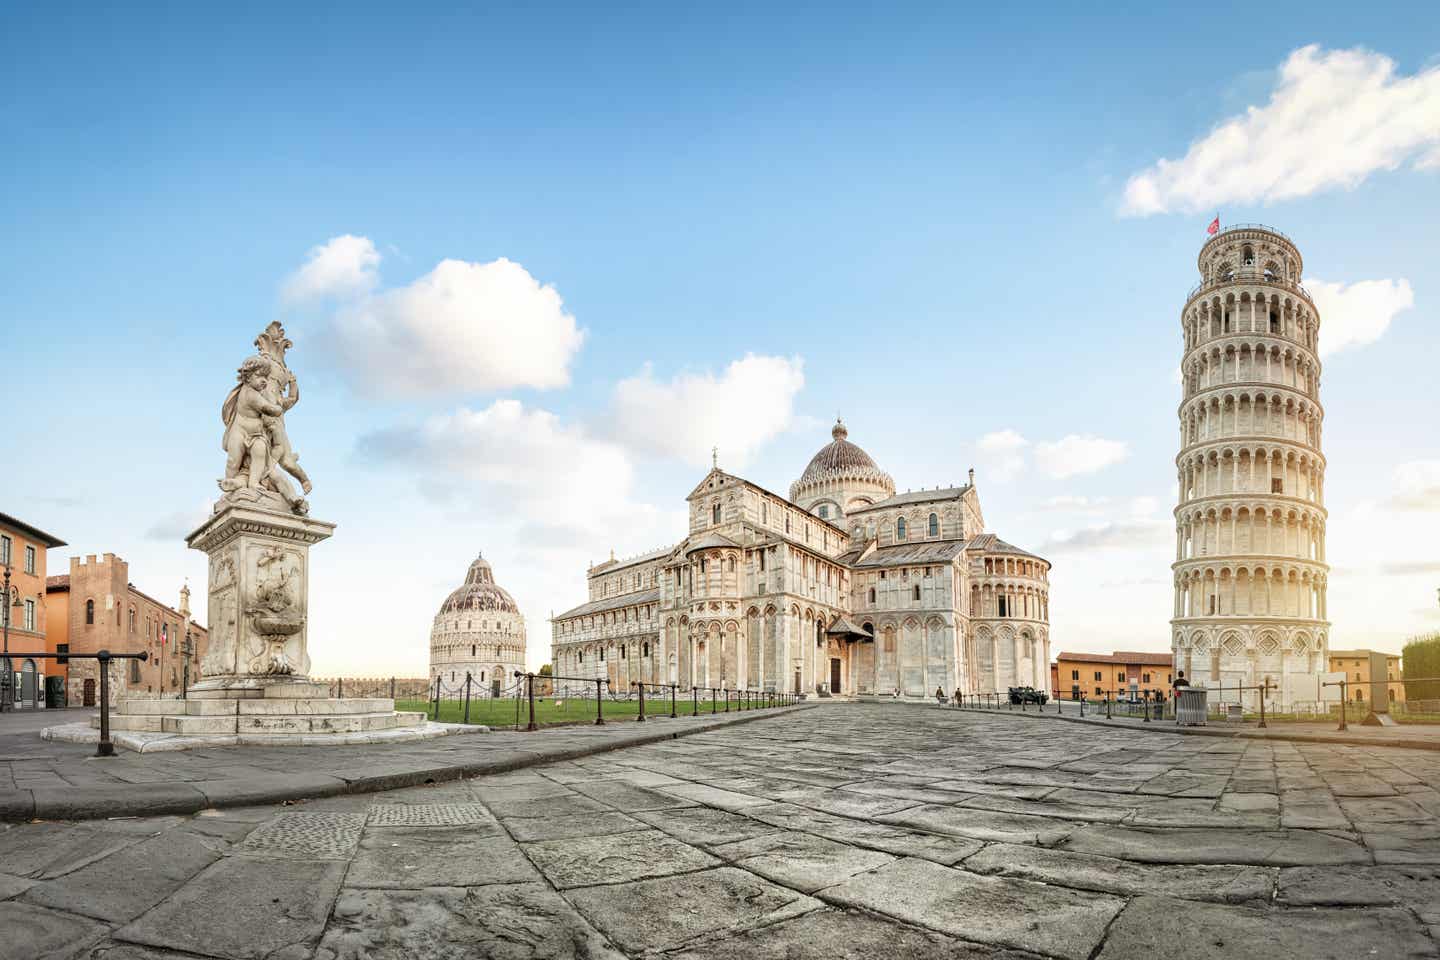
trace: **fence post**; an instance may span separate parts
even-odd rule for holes
[[[671,683],[670,686],[672,694],[671,698],[672,702],[671,712],[670,716],[672,719],[677,717],[676,706],[676,690],[677,684]]]
[[[639,693],[639,710],[637,722],[644,722],[646,718],[645,715],[645,686],[644,682],[636,682]]]
[[[1266,720],[1265,699],[1266,691],[1268,685],[1262,685],[1260,688],[1260,715],[1259,728],[1267,728]]]
[[[1061,702],[1060,693],[1057,689],[1055,698],[1057,705],[1057,715],[1061,714]]]
[[[527,673],[525,676],[527,689],[528,709],[528,722],[527,731],[533,731],[538,729],[535,719],[534,680],[534,673]]]
[[[98,655],[98,662],[100,673],[100,730],[96,757],[110,757],[115,755],[114,746],[110,739],[109,724],[109,686],[108,673],[110,661],[110,654],[108,650],[99,650]]]
[[[337,698],[342,699],[344,698],[344,688],[343,686],[344,682],[343,677],[337,678]]]
[[[728,713],[730,712],[730,701],[729,694],[730,692],[728,688],[722,688],[722,690],[725,694],[726,702],[726,708],[725,712]]]
[[[698,716],[698,687],[692,686],[692,716]]]
[[[600,678],[596,678],[595,682],[597,691],[596,701],[597,705],[597,711],[595,725],[604,725],[602,708],[603,704],[602,689],[601,685],[604,681]]]
[[[1143,722],[1150,722],[1150,692],[1149,689],[1142,691],[1142,700],[1144,708]]]
[[[1112,699],[1108,692],[1105,698],[1106,719],[1108,720],[1112,719]]]
[[[1082,693],[1080,697],[1080,717],[1084,718],[1085,714],[1085,695]]]
[[[1347,681],[1343,680],[1340,682],[1341,690],[1340,715],[1340,721],[1337,730],[1344,731],[1348,730],[1348,725],[1346,719],[1346,703],[1348,698],[1347,687]]]
[[[393,675],[390,679],[390,699],[393,701],[395,698],[395,678]]]
[[[464,713],[464,718],[463,722],[468,725],[470,722],[470,709],[471,687],[472,673],[467,670],[466,675],[465,690]]]
[[[438,723],[438,715],[441,687],[441,677],[437,674],[435,679],[434,708],[434,720]]]

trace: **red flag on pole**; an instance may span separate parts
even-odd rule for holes
[[[1208,226],[1206,230],[1208,235],[1214,235],[1219,232],[1220,220],[1218,214],[1217,214],[1213,221]]]

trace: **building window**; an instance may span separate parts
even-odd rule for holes
[[[1072,676],[1072,680],[1079,680],[1079,673],[1078,669],[1071,670]]]
[[[1147,672],[1142,674],[1141,682],[1148,684],[1150,683],[1150,676]]]
[[[599,649],[599,658],[600,662],[605,662],[605,650],[603,647]]]
[[[997,597],[997,615],[1000,617],[1004,617],[1008,616],[1007,609],[1007,599],[1004,595]]]
[[[872,604],[876,603],[876,591],[874,587],[870,587],[868,593],[868,601]]]
[[[26,573],[33,575],[36,573],[36,551],[34,547],[30,545],[26,545],[25,550],[25,559],[24,568]]]
[[[141,683],[141,674],[140,661],[133,659],[129,661],[130,665],[130,674],[129,679],[130,683],[137,684]]]
[[[622,660],[626,658],[627,654],[626,653],[626,647],[623,643],[620,647],[620,651]]]
[[[7,565],[11,563],[12,541],[9,536],[0,536],[0,562]]]
[[[897,519],[895,529],[895,537],[897,541],[903,541],[907,539],[906,520],[902,517]]]
[[[1277,478],[1271,478],[1271,492],[1274,493],[1279,494],[1284,492],[1284,483],[1283,478]]]
[[[764,547],[758,553],[758,568],[760,572],[764,572],[766,569],[766,557]]]
[[[921,588],[919,584],[915,584],[913,588],[913,599],[918,602],[921,598]]]
[[[648,658],[650,654],[649,647],[648,643],[642,643],[642,657]]]
[[[87,599],[85,607],[85,621],[86,625],[94,625],[94,603],[93,599]]]
[[[472,644],[472,648],[471,653],[472,658],[477,655],[477,645]]]
[[[818,507],[818,516],[822,519],[828,519],[829,515],[829,510],[828,505],[823,504]]]
[[[1094,678],[1097,681],[1103,681],[1103,671],[1095,671]]]
[[[721,509],[720,504],[717,503],[712,506],[712,524],[719,524],[721,519]]]
[[[791,531],[791,516],[787,513],[785,520],[785,531],[788,535]]]
[[[36,619],[35,614],[36,610],[35,601],[27,598],[24,602],[24,617],[23,628],[32,632],[36,629]]]
[[[928,536],[932,538],[939,536],[939,521],[937,513],[930,513],[928,523]]]

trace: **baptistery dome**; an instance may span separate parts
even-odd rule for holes
[[[513,597],[495,582],[491,565],[480,556],[470,564],[463,584],[448,595],[434,618],[430,642],[430,676],[433,683],[437,677],[446,690],[459,690],[469,675],[472,695],[499,695],[514,683],[513,673],[526,670],[526,641],[524,620]]]
[[[832,429],[832,442],[824,446],[814,455],[798,480],[790,485],[790,500],[824,519],[837,520],[850,510],[869,505],[894,495],[895,489],[893,480],[862,448],[848,440],[848,429],[839,418]]]
[[[518,608],[513,598],[507,591],[495,584],[491,565],[478,555],[470,566],[463,584],[449,595],[440,608],[440,615],[461,611],[495,611],[518,614]]]

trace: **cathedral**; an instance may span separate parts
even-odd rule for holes
[[[607,678],[618,693],[637,681],[830,697],[918,697],[1003,691],[1014,685],[1048,686],[1048,562],[986,532],[973,470],[966,485],[897,493],[895,483],[836,421],[831,442],[820,449],[784,497],[714,466],[688,496],[689,534],[675,546],[628,559],[606,561],[587,570],[589,601],[552,618],[552,663],[557,677]]]

